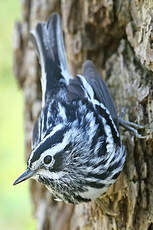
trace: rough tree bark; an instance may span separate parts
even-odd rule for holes
[[[127,109],[127,119],[143,124],[147,124],[148,128],[146,131],[147,137],[145,140],[137,140],[128,132],[122,132],[127,151],[127,158],[125,167],[115,184],[108,191],[105,196],[101,197],[95,201],[87,204],[82,204],[75,206],[54,201],[46,189],[41,185],[32,180],[30,183],[30,188],[32,199],[34,206],[34,214],[37,219],[37,230],[136,230],[153,230],[153,142],[151,131],[153,128],[153,35],[153,1],[149,0],[72,0],[22,0],[22,22],[16,23],[14,37],[14,69],[17,80],[24,93],[25,111],[24,116],[25,120],[26,146],[27,157],[30,152],[31,146],[31,135],[33,124],[39,113],[41,106],[40,67],[31,43],[29,40],[29,31],[33,29],[38,21],[47,20],[51,13],[56,11],[60,13],[62,18],[69,68],[73,76],[77,72],[81,72],[81,66],[86,59],[92,59],[107,82],[117,106],[118,113],[124,105]]]

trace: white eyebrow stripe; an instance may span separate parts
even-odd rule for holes
[[[58,143],[54,146],[48,149],[41,154],[41,158],[40,159],[44,157],[49,154],[49,155],[53,156],[57,153],[63,150],[64,150],[64,149],[67,145],[69,142],[70,137],[70,133],[68,130],[64,135],[62,142]]]
[[[41,141],[31,153],[29,160],[29,162],[30,162],[33,156],[33,154],[37,148],[39,148],[41,144],[43,144],[46,140],[47,139],[52,136],[58,131],[63,128],[63,124],[59,123],[61,124],[59,124],[53,128],[53,130]]]
[[[42,162],[45,156],[50,155],[51,155],[53,158],[55,154],[63,150],[64,150],[64,149],[69,142],[70,136],[70,134],[68,130],[65,134],[61,143],[59,143],[43,152],[41,154],[39,158],[39,159],[32,163],[32,167],[35,168],[37,164],[38,160],[40,162]],[[32,153],[32,156],[29,158],[31,159],[33,155]]]
[[[70,133],[68,130],[64,135],[62,142],[58,143],[45,151],[41,153],[40,157],[39,158],[39,159],[32,163],[32,167],[35,168],[37,164],[38,161],[41,161],[39,162],[43,161],[44,157],[48,155],[51,155],[53,158],[55,154],[62,151],[66,147],[70,140]],[[60,126],[62,125],[58,125],[58,127],[56,126],[52,132],[48,135],[47,135],[45,139],[53,135],[54,135],[54,133],[61,129],[63,126],[64,125]],[[33,156],[35,150],[34,150],[29,159],[29,163],[30,162]],[[44,139],[42,143],[41,141],[41,145],[44,141]],[[38,149],[38,146],[37,147]]]

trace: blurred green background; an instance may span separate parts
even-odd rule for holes
[[[16,20],[20,20],[21,9],[20,8],[20,0],[1,0],[0,3],[0,229],[9,230],[35,230],[35,221],[31,214],[32,210],[30,198],[30,195],[28,191],[28,181],[22,184],[17,186],[12,186],[12,184],[17,177],[22,173],[25,168],[24,157],[24,144],[23,121],[23,103],[22,92],[18,88],[16,84],[15,79],[12,72],[12,40],[13,30],[14,24]]]

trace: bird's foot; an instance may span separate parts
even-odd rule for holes
[[[137,124],[136,123],[124,120],[123,118],[125,114],[126,109],[124,108],[123,108],[120,115],[118,121],[120,126],[121,125],[123,127],[127,130],[128,130],[133,133],[134,136],[138,138],[145,139],[146,137],[147,136],[143,136],[137,132],[139,131],[137,130],[144,129],[145,129],[145,126]]]

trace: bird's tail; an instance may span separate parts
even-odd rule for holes
[[[43,101],[45,101],[47,97],[47,94],[52,92],[57,86],[59,81],[64,82],[62,83],[68,84],[69,80],[71,76],[68,71],[67,63],[66,58],[62,32],[61,27],[60,16],[56,13],[55,13],[49,18],[48,22],[38,23],[34,31],[31,32],[31,37],[35,47],[37,51],[37,55],[38,55],[42,71],[42,85],[43,97]]]

